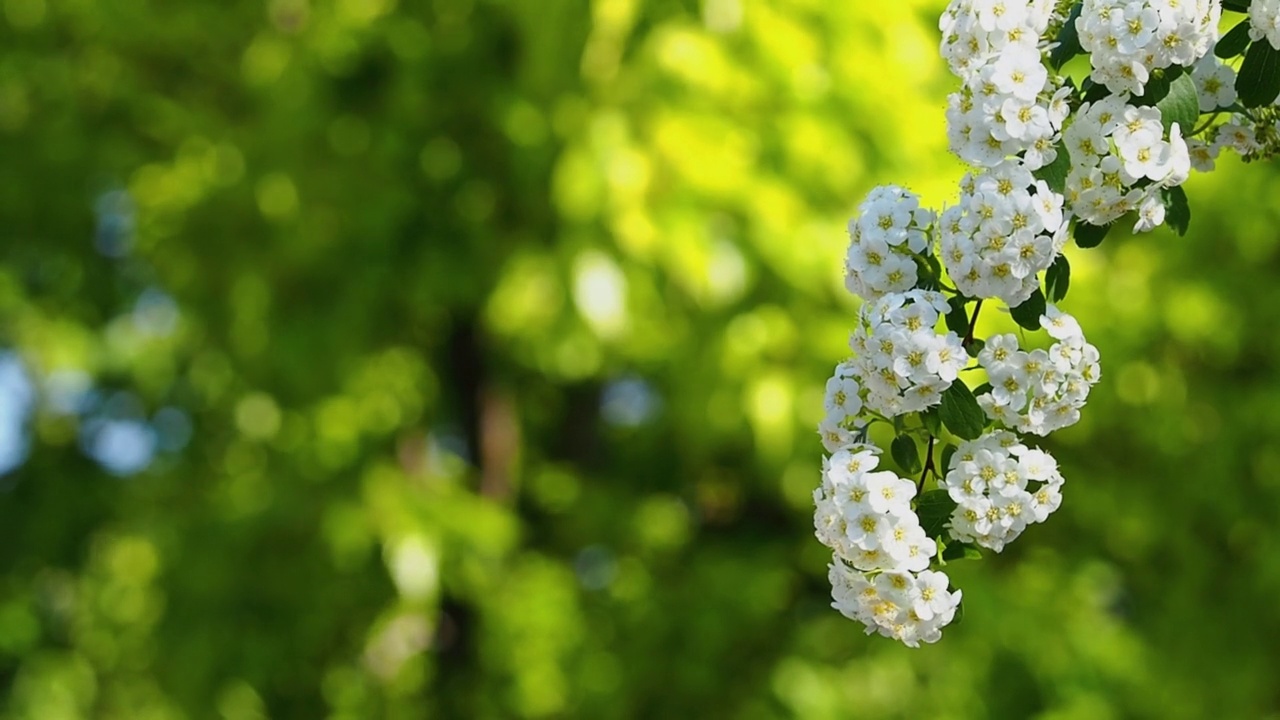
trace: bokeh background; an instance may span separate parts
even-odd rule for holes
[[[1280,174],[1224,158],[1215,174],[1191,179],[1192,233],[1115,234],[1096,251],[1068,250],[1075,274],[1067,302],[1103,355],[1104,373],[1080,424],[1045,441],[1068,477],[1064,509],[995,558],[949,566],[967,610],[939,644],[915,651],[872,637],[828,607],[827,554],[812,536],[810,492],[819,481],[822,385],[844,353],[856,305],[840,282],[847,216],[872,185],[900,182],[938,206],[953,199],[962,168],[946,154],[943,108],[954,83],[936,53],[939,1],[705,0],[291,0],[164,3],[157,0],[3,0],[0,4],[0,718],[95,718],[1280,718],[1280,254]],[[1013,327],[988,312],[983,331]]]

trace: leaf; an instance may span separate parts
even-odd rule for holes
[[[1162,190],[1162,198],[1166,213],[1166,222],[1180,237],[1186,234],[1191,218],[1191,212],[1186,194],[1181,186],[1174,187]]]
[[[917,499],[915,509],[922,528],[928,537],[937,538],[945,531],[945,527],[957,505],[951,498],[946,490],[936,489],[921,494]]]
[[[1045,285],[1048,299],[1055,303],[1060,302],[1066,297],[1070,284],[1071,270],[1069,262],[1066,256],[1060,254],[1048,268],[1045,275]]]
[[[985,341],[977,338],[972,338],[966,343],[963,346],[970,358],[976,358],[985,346]]]
[[[1067,61],[1083,52],[1083,48],[1081,44],[1076,26],[1076,20],[1080,17],[1083,3],[1078,1],[1072,8],[1056,39],[1058,46],[1051,51],[1049,58],[1051,66],[1056,70],[1061,68]]]
[[[976,559],[981,559],[983,556],[979,548],[971,544],[957,542],[953,542],[947,545],[942,555],[943,560],[950,562],[955,560]]]
[[[1200,115],[1198,94],[1195,84],[1190,75],[1181,74],[1170,83],[1168,93],[1154,105],[1161,111],[1162,121],[1167,134],[1174,123],[1178,123],[1184,136],[1189,135],[1194,128],[1196,122]]]
[[[969,320],[965,309],[965,300],[959,296],[954,296],[948,302],[950,309],[945,318],[947,328],[963,338],[967,333]]]
[[[1098,226],[1077,220],[1073,233],[1077,246],[1083,248],[1091,248],[1099,246],[1103,240],[1111,229],[1112,224],[1108,224],[1103,226]]]
[[[1069,154],[1064,142],[1060,142],[1056,147],[1057,155],[1053,162],[1040,168],[1032,173],[1034,177],[1045,182],[1051,190],[1059,194],[1063,194],[1065,189],[1067,179],[1071,169],[1071,164]]]
[[[941,287],[939,277],[933,270],[926,261],[919,257],[914,257],[917,268],[917,279],[914,288],[929,291],[939,291]]]
[[[1046,313],[1046,298],[1038,287],[1027,300],[1015,307],[1011,308],[1011,316],[1017,324],[1026,329],[1035,331],[1041,329],[1040,317]]]
[[[934,406],[920,413],[922,424],[930,435],[934,437],[940,436],[942,432],[942,425],[938,407]]]
[[[958,449],[956,445],[948,443],[943,449],[940,456],[939,474],[945,477],[946,473],[950,468],[950,462],[955,453]]]
[[[969,440],[976,439],[981,435],[986,423],[985,415],[972,393],[962,380],[957,379],[943,392],[940,413],[941,419],[948,430],[958,437]]]
[[[1241,104],[1248,108],[1254,108],[1269,104],[1280,96],[1280,53],[1267,42],[1255,42],[1249,48],[1236,80],[1236,89]]]
[[[964,617],[964,608],[963,597],[959,603],[958,603],[953,617],[951,621],[948,625],[953,627],[959,625],[962,621]]]
[[[1244,52],[1250,41],[1248,32],[1249,26],[1249,21],[1241,21],[1234,27],[1219,39],[1214,49],[1214,54],[1220,59],[1229,59],[1240,55]]]
[[[1242,13],[1248,13],[1249,7],[1251,0],[1223,0],[1222,5],[1223,9],[1230,10]]]
[[[921,466],[918,451],[914,440],[908,435],[898,435],[891,444],[891,455],[900,468],[909,475],[920,471]]]

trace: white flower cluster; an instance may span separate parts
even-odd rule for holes
[[[825,417],[819,427],[819,434],[827,451],[834,453],[853,442],[854,437],[849,428],[863,407],[861,387],[853,375],[855,366],[850,362],[845,362],[838,365],[833,376],[827,382],[824,400]]]
[[[849,568],[837,560],[829,565],[829,579],[832,585],[833,606],[845,616],[865,624],[867,634],[876,633],[898,640],[910,647],[918,647],[921,642],[932,643],[941,638],[941,629],[953,620],[962,598],[962,591],[948,592],[949,578],[942,572],[926,571],[916,574],[893,571],[880,573],[873,578]]]
[[[967,364],[969,359],[956,333],[939,334],[934,327],[949,308],[945,296],[936,291],[910,290],[904,293],[891,293],[874,302],[865,302],[861,309],[859,326],[849,340],[855,356],[851,362],[853,375],[866,391],[865,406],[887,417],[923,410],[940,402],[942,394]]]
[[[1134,106],[1115,96],[1109,96],[1092,104],[1084,103],[1063,135],[1072,161],[1066,185],[1067,204],[1073,214],[1094,225],[1106,225],[1132,210],[1140,212],[1135,231],[1147,231],[1164,222],[1164,210],[1160,190],[1182,184],[1190,173],[1191,161],[1188,147],[1182,136],[1182,130],[1176,123],[1171,127],[1168,140],[1164,139],[1161,111],[1155,107]]]
[[[824,463],[822,485],[813,492],[816,507],[814,519],[816,535],[821,542],[832,549],[836,556],[862,571],[899,570],[917,572],[925,569],[938,550],[935,541],[927,537],[909,501],[916,496],[916,485],[890,471],[871,472],[879,465],[878,448],[864,444],[852,444],[834,453]]]
[[[1280,50],[1280,0],[1252,0],[1249,9],[1249,18],[1250,26],[1249,33],[1251,40],[1258,41],[1264,38],[1275,49]]]
[[[1042,436],[1075,423],[1092,387],[1100,378],[1099,352],[1085,341],[1079,325],[1071,316],[1049,304],[1046,315],[1041,316],[1041,324],[1057,342],[1047,350],[1038,349],[1028,352],[1019,349],[1016,337],[1010,333],[991,337],[978,356],[979,363],[987,372],[992,391],[978,397],[979,404],[990,418],[1016,430]]]
[[[952,500],[957,504],[950,521],[950,534],[957,540],[974,543],[997,552],[1019,536],[1028,525],[1045,521],[1061,504],[1061,488],[1064,482],[1054,459],[1048,453],[1022,445],[1012,432],[996,431],[959,445],[951,460],[943,484]]]
[[[964,176],[959,204],[948,209],[940,216],[939,231],[943,261],[958,290],[968,296],[978,298],[999,297],[1012,307],[1021,304],[1040,286],[1036,275],[1051,264],[1066,242],[1068,223],[1063,211],[1063,197],[1048,188],[1044,181],[1036,181],[1029,170],[1016,160],[1008,160],[994,167]]]
[[[1190,66],[1207,53],[1216,43],[1218,22],[1221,15],[1221,3],[1211,0],[1084,0],[1076,26],[1081,45],[1090,54],[1092,66],[1091,78],[1117,95],[1142,95],[1153,71],[1174,65]]]
[[[1028,168],[1035,170],[1054,161],[1059,132],[1070,111],[1065,100],[1071,91],[1055,76],[1051,76],[1042,62],[1040,40],[1052,18],[1052,2],[1012,2],[1004,0],[952,0],[939,22],[943,35],[942,52],[953,72],[963,81],[960,91],[949,96],[947,118],[950,150],[972,165],[991,166],[1001,163],[1006,157],[1021,153]]]
[[[888,293],[904,292],[914,287],[918,279],[917,266],[913,256],[931,251],[927,229],[934,222],[935,214],[931,209],[921,207],[918,196],[898,186],[881,186],[872,190],[858,208],[858,213],[848,224],[850,242],[846,259],[846,286],[850,292],[870,300],[875,300]]]
[[[834,551],[831,572],[834,607],[850,618],[864,622],[869,634],[877,631],[914,647],[920,642],[935,642],[940,636],[940,628],[951,621],[961,593],[947,593],[948,580],[946,574],[928,571],[930,561],[937,553],[937,543],[926,535],[909,503],[916,494],[915,484],[889,471],[874,472],[879,462],[877,447],[854,443],[834,453],[824,464],[822,485],[815,491],[815,533],[819,540]]]

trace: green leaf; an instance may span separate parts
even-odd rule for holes
[[[1045,272],[1045,286],[1049,300],[1056,303],[1061,301],[1066,297],[1070,284],[1071,271],[1069,261],[1065,255],[1059,255]]]
[[[1248,12],[1251,0],[1223,0],[1222,5],[1223,9],[1230,10],[1237,12],[1244,13]]]
[[[928,537],[937,538],[945,531],[945,526],[957,505],[950,497],[946,490],[937,489],[922,493],[916,500],[916,512],[922,528]]]
[[[953,618],[948,625],[952,627],[957,626],[961,623],[964,617],[964,607],[963,596],[961,600],[957,605]]]
[[[891,455],[900,468],[909,475],[920,471],[921,465],[918,450],[914,440],[908,435],[898,435],[891,444]]]
[[[1052,68],[1056,70],[1061,68],[1067,61],[1084,51],[1080,41],[1076,27],[1076,20],[1080,17],[1083,3],[1078,1],[1072,8],[1056,39],[1058,46],[1051,51],[1049,58]]]
[[[969,318],[965,310],[965,301],[959,296],[951,297],[948,302],[950,309],[945,318],[945,322],[948,329],[953,332],[962,337],[966,335],[968,331]]]
[[[966,343],[963,346],[970,358],[976,358],[985,346],[985,341],[977,338],[972,338]]]
[[[1083,248],[1091,248],[1099,246],[1103,240],[1111,229],[1112,224],[1108,224],[1103,226],[1098,226],[1077,220],[1073,233],[1077,246]]]
[[[940,456],[939,474],[945,476],[950,467],[951,460],[955,453],[958,449],[956,445],[948,443],[943,449]]]
[[[1057,155],[1054,162],[1033,171],[1033,176],[1045,182],[1051,190],[1059,194],[1063,194],[1065,189],[1067,179],[1071,169],[1071,161],[1064,142],[1056,145]]]
[[[934,437],[940,436],[942,431],[942,425],[938,406],[934,406],[920,413],[922,424],[930,435]]]
[[[1044,295],[1038,287],[1029,298],[1018,306],[1011,308],[1011,316],[1017,324],[1026,329],[1035,331],[1041,329],[1040,317],[1046,313],[1046,300]]]
[[[914,288],[929,291],[938,291],[941,289],[939,276],[935,273],[926,260],[916,256],[914,260],[917,267],[917,279]]]
[[[983,555],[978,547],[967,543],[953,542],[947,545],[942,555],[943,560],[950,562],[955,560],[976,559],[981,559]]]
[[[1195,84],[1190,75],[1183,73],[1170,83],[1168,91],[1155,105],[1161,112],[1162,121],[1167,134],[1174,123],[1178,123],[1184,137],[1191,133],[1200,114],[1198,94]]]
[[[1270,104],[1280,96],[1280,53],[1267,42],[1256,42],[1250,46],[1236,80],[1236,89],[1241,104],[1248,108],[1254,108]]]
[[[1191,218],[1191,212],[1186,194],[1181,185],[1162,190],[1162,198],[1166,213],[1166,222],[1180,237],[1186,234]]]
[[[1250,41],[1248,32],[1249,26],[1249,21],[1242,21],[1220,38],[1214,49],[1214,54],[1220,59],[1229,59],[1240,55],[1244,52]]]
[[[948,430],[959,438],[970,440],[975,439],[981,435],[986,423],[985,415],[972,393],[962,380],[957,379],[943,392],[940,413],[941,419]]]
[[[1131,100],[1133,104],[1141,106],[1154,106],[1169,94],[1173,81],[1182,75],[1182,67],[1174,65],[1166,69],[1159,69],[1152,72],[1145,86],[1143,95]]]

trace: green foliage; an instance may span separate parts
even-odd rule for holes
[[[924,492],[916,500],[916,512],[920,520],[921,526],[929,537],[937,538],[945,531],[945,527],[957,505],[950,497],[945,490],[937,489]]]
[[[1236,87],[1240,103],[1247,108],[1257,108],[1274,102],[1280,94],[1280,53],[1267,42],[1255,42],[1250,46],[1237,75]]]
[[[943,423],[949,431],[958,437],[969,440],[976,439],[982,432],[985,426],[986,418],[972,393],[962,380],[957,379],[943,392],[940,407],[940,416]]]
[[[1111,229],[1113,224],[1101,226],[1096,226],[1086,222],[1080,221],[1076,221],[1073,230],[1073,236],[1078,247],[1086,249],[1096,247],[1101,244]]]
[[[1058,255],[1045,273],[1045,288],[1049,300],[1055,303],[1061,302],[1066,296],[1070,287],[1071,267],[1066,255]]]
[[[1249,32],[1250,24],[1246,22],[1240,22],[1220,38],[1214,49],[1215,56],[1224,60],[1233,58],[1243,54],[1250,41]]]
[[[913,474],[919,472],[922,466],[918,449],[914,439],[909,435],[904,434],[895,438],[890,447],[892,457],[902,471],[907,474]]]
[[[1016,306],[1010,309],[1011,317],[1020,327],[1034,331],[1042,329],[1040,319],[1046,312],[1046,299],[1041,289],[1037,288],[1028,299]]]

